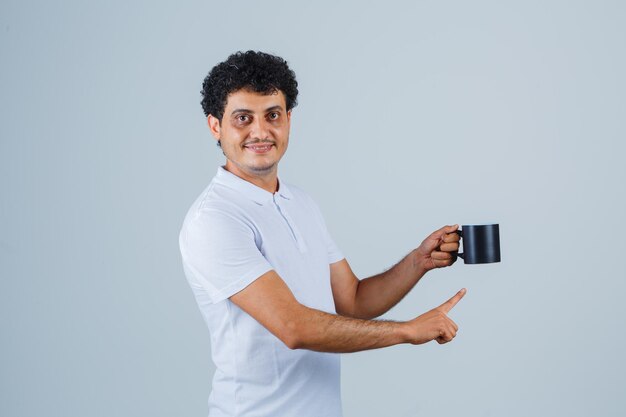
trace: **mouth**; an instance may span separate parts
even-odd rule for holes
[[[244,148],[257,154],[262,154],[266,153],[270,151],[274,145],[275,144],[269,143],[254,143],[256,144],[252,144],[244,145]]]

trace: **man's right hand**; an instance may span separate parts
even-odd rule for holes
[[[458,294],[442,305],[408,322],[380,321],[351,318],[325,312],[308,307],[298,302],[289,288],[273,269],[264,274],[242,290],[230,297],[231,301],[255,319],[291,349],[308,349],[322,352],[345,353],[381,348],[402,343],[420,344],[433,340],[443,343],[449,342],[456,334],[458,327],[446,315],[464,295],[466,290],[461,290]]]
[[[456,335],[459,327],[447,315],[452,308],[463,298],[466,293],[466,289],[461,289],[457,294],[441,305],[405,323],[408,336],[408,342],[415,345],[426,343],[432,340],[436,340],[440,344],[449,343]]]

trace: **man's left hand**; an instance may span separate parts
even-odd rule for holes
[[[446,267],[452,265],[456,260],[459,247],[460,235],[456,232],[458,229],[458,225],[445,226],[428,236],[415,251],[416,259],[420,267],[427,271],[436,268]]]

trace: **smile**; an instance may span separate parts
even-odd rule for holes
[[[252,144],[250,145],[246,145],[245,148],[252,151],[253,152],[259,154],[267,153],[268,152],[272,149],[273,145],[274,144]]]

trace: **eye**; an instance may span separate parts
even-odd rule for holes
[[[248,121],[249,120],[249,116],[247,115],[239,115],[238,117],[237,115],[237,120],[240,122],[244,123]]]
[[[269,112],[268,118],[271,120],[277,120],[279,117],[279,113],[277,112],[271,112],[270,114]]]

